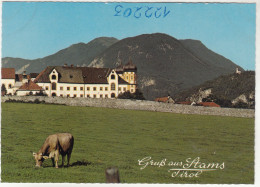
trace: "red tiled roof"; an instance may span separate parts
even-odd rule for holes
[[[1,78],[4,79],[15,79],[15,69],[13,68],[1,68]]]
[[[155,101],[160,102],[167,102],[169,98],[167,97],[162,97],[160,98],[156,98]]]
[[[42,90],[42,87],[38,86],[37,84],[32,81],[29,81],[29,82],[22,85],[18,90],[31,90],[29,91],[38,90]]]
[[[213,102],[202,102],[197,104],[205,107],[219,107],[221,106]]]
[[[191,102],[189,101],[183,101],[181,102],[177,102],[177,104],[190,105],[191,105]]]

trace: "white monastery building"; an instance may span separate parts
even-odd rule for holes
[[[119,94],[128,91],[132,93],[136,92],[137,84],[136,75],[137,69],[135,65],[130,61],[125,65],[121,65],[114,69],[106,68],[82,67],[66,66],[68,65],[60,66],[49,66],[45,69],[34,79],[28,77],[28,81],[24,83],[15,91],[7,91],[7,93],[11,93],[13,95],[24,95],[35,94],[41,91],[49,96],[70,97],[98,98],[113,98],[118,97]],[[15,83],[12,78],[12,82],[6,82],[7,86],[11,88],[10,84],[14,85]],[[3,78],[2,83],[3,85]]]

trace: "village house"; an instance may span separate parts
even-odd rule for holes
[[[41,91],[43,94],[44,90],[43,88],[39,86],[31,80],[28,80],[28,82],[24,83],[22,86],[17,89],[15,93],[16,93],[17,96],[34,95],[39,94]]]
[[[156,98],[155,101],[159,102],[168,103],[175,103],[175,101],[169,96],[165,97]]]
[[[137,69],[135,65],[130,60],[125,66],[121,65],[114,69],[106,68],[82,67],[66,66],[68,65],[60,66],[50,66],[45,69],[35,78],[34,82],[39,86],[44,89],[44,93],[50,96],[70,97],[103,98],[115,98],[121,93],[129,91],[133,94],[136,90],[136,75]]]
[[[15,83],[15,69],[13,68],[2,68],[1,71],[1,87],[2,85],[1,92],[2,90],[2,95],[8,94],[9,95],[13,95],[14,93],[14,88],[13,90]]]

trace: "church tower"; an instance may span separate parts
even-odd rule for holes
[[[129,83],[127,90],[131,92],[132,93],[134,93],[136,91],[137,87],[137,74],[136,76],[137,71],[137,67],[133,64],[132,60],[128,60],[130,61],[125,65],[123,67],[123,72],[122,77],[125,81]]]

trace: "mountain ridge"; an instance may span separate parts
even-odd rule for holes
[[[46,66],[57,65],[72,64],[80,66],[99,67],[116,68],[118,65],[127,63],[131,59],[138,69],[138,85],[146,98],[152,100],[156,97],[164,96],[169,94],[173,94],[200,84],[208,80],[211,80],[221,75],[229,74],[234,72],[237,67],[243,72],[243,69],[228,59],[214,52],[206,47],[201,41],[189,39],[185,40],[179,40],[169,35],[162,33],[156,33],[152,34],[144,34],[119,40],[109,37],[101,37],[93,40],[86,44],[82,43],[74,44],[67,48],[63,49],[52,55],[39,59],[27,61],[30,65],[26,64],[26,60],[21,60],[22,64],[19,64],[19,72],[24,68],[28,72],[38,72],[43,70]],[[8,63],[4,63],[4,67]]]

